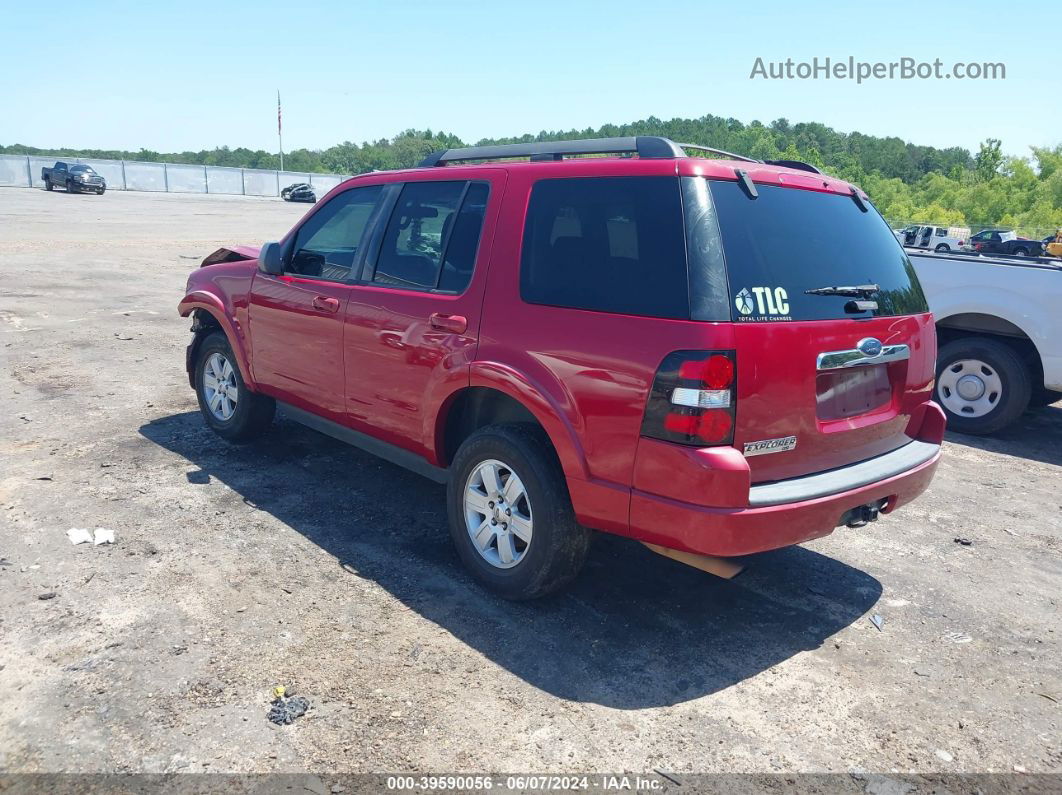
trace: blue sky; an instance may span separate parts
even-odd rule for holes
[[[646,118],[696,117],[708,113],[742,120],[820,121],[839,130],[898,136],[922,144],[974,148],[987,136],[1001,138],[1007,153],[1028,155],[1028,146],[1062,143],[1062,62],[1057,59],[1062,2],[967,2],[953,9],[924,2],[863,3],[773,2],[679,4],[614,1],[610,3],[392,0],[388,3],[245,0],[173,3],[57,1],[43,8],[25,3],[0,10],[0,143],[167,151],[235,146],[276,150],[276,91],[283,93],[285,150],[389,137],[406,128],[448,130],[467,140],[550,129],[585,128]],[[749,80],[754,61],[809,60],[813,57],[888,62],[906,56],[921,61],[1004,62],[1007,80],[787,81]]]

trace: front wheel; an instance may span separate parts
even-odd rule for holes
[[[53,191],[53,185],[50,179],[46,178],[44,180],[44,189],[47,191]]]
[[[561,589],[577,576],[588,554],[591,532],[577,523],[560,463],[544,432],[532,425],[494,425],[478,430],[462,444],[453,461],[448,492],[448,508],[451,537],[464,564],[481,584],[506,599],[519,600],[541,597]]]
[[[99,195],[103,195],[104,194],[106,189],[105,187],[102,187],[97,190],[97,194]]]
[[[199,347],[195,372],[196,393],[201,412],[208,426],[224,439],[234,442],[248,441],[263,432],[271,423],[275,412],[275,401],[271,398],[250,391],[244,383],[235,357],[224,334],[217,331],[209,335]]]
[[[950,342],[941,348],[937,360],[936,400],[946,411],[948,428],[959,432],[977,435],[987,435],[1000,430],[1015,421],[1029,405],[1031,393],[1031,380],[1028,370],[1016,351],[1005,343],[986,337],[969,337]]]
[[[66,184],[66,189],[68,193],[74,193],[79,192],[76,185],[73,181],[68,180]]]

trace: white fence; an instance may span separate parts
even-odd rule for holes
[[[16,155],[0,155],[0,186],[43,188],[41,168],[53,166],[57,159],[70,163],[88,164],[106,180],[107,188],[117,190],[279,196],[281,189],[293,183],[310,183],[319,197],[349,177],[340,175],[180,164],[74,158],[62,158]]]

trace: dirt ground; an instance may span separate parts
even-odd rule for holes
[[[601,536],[577,585],[558,598],[515,605],[487,596],[463,572],[447,538],[443,488],[292,423],[282,421],[260,443],[234,448],[204,429],[183,368],[189,323],[175,312],[188,273],[216,246],[278,239],[307,208],[272,199],[109,192],[103,197],[0,188],[0,611],[0,772],[506,771],[761,772],[1062,772],[1062,559],[1062,403],[1025,416],[1017,427],[990,441],[950,434],[937,478],[925,497],[874,524],[757,558],[746,573],[729,583],[685,567],[629,541]],[[291,686],[313,703],[309,714],[279,728],[266,720],[271,688]],[[115,545],[70,545],[68,528],[115,529]]]

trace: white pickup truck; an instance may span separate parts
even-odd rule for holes
[[[1020,261],[982,256],[949,255],[908,249],[907,253],[914,266],[935,318],[939,345],[935,398],[947,413],[949,428],[963,433],[991,434],[1014,422],[1027,408],[1044,406],[1062,399],[1062,263],[1043,258]]]

